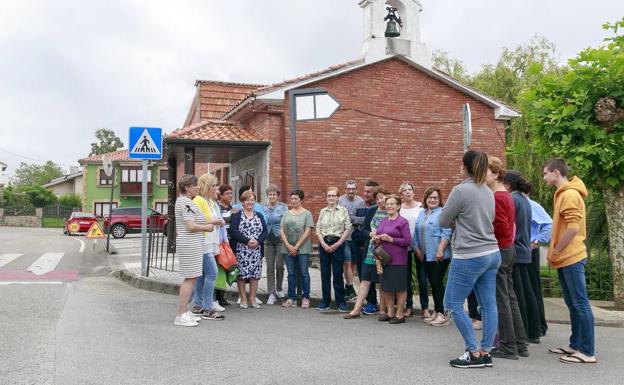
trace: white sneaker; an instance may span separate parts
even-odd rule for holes
[[[278,291],[276,292],[277,296],[277,298],[282,299],[286,297],[285,293],[282,289],[282,291]]]
[[[186,313],[189,317],[191,319],[197,322],[201,321],[201,316],[196,315],[191,312],[192,311],[187,311]]]
[[[241,299],[240,295],[237,300],[237,304],[240,304],[241,300]]]
[[[176,316],[174,323],[174,325],[188,327],[193,327],[198,326],[198,322],[196,321],[187,314],[189,313],[185,313],[179,316]]]
[[[218,301],[213,301],[213,304],[212,309],[218,312],[224,312],[226,309],[219,304]]]
[[[264,303],[257,297],[255,299],[255,304],[256,304],[260,305]]]
[[[268,298],[267,303],[268,305],[272,305],[274,304],[276,300],[276,296],[274,294],[270,294],[270,296]]]

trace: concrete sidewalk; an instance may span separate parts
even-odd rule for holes
[[[140,235],[130,235],[123,239],[111,239],[109,259],[114,276],[131,285],[138,288],[161,293],[178,294],[180,284],[182,280],[177,272],[150,268],[148,277],[142,277],[140,265],[141,254],[140,245]],[[606,310],[613,307],[613,301],[591,301],[596,326],[619,327],[624,327],[624,311]],[[569,313],[562,298],[544,298],[544,303],[547,322],[552,323],[569,324]],[[321,287],[320,270],[315,267],[310,267],[311,289],[311,302],[313,307],[321,300]],[[263,274],[258,286],[258,297],[265,303],[268,296],[266,284],[266,265],[263,263]],[[235,284],[227,289],[228,300],[235,300],[239,295]],[[283,287],[287,289],[287,272],[285,272]],[[418,308],[418,296],[414,295],[414,304]],[[172,267],[177,271],[177,265]],[[429,303],[433,304],[431,297]],[[357,278],[355,284],[357,290]]]

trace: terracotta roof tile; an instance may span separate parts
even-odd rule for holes
[[[238,83],[231,83],[215,81],[206,81],[198,80],[195,85],[198,87],[200,108],[200,121],[212,119],[218,119],[247,96],[256,90],[265,87],[265,85],[261,85]]]
[[[236,141],[261,141],[262,139],[247,129],[223,120],[209,120],[178,129],[169,134],[168,138],[184,139]]]
[[[122,161],[131,160],[128,156],[128,149],[124,149],[116,151],[97,155],[90,156],[79,160],[79,163],[84,163],[101,162],[104,155],[108,155],[111,161]]]

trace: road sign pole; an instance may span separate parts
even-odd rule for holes
[[[142,215],[141,222],[141,272],[142,276],[147,276],[147,243],[146,245],[147,237],[147,171],[147,159],[142,159],[142,190],[141,217]]]

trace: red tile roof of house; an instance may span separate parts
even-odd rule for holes
[[[215,81],[209,81],[199,80],[195,82],[199,93],[200,113],[199,120],[202,121],[212,119],[219,119],[234,106],[256,90],[266,87],[266,85],[249,84],[241,83],[234,83]]]
[[[169,134],[166,138],[183,139],[235,141],[261,141],[262,139],[247,129],[226,121],[220,120],[208,120],[202,122],[178,129]]]
[[[128,148],[119,150],[103,154],[95,155],[84,158],[79,160],[79,163],[88,163],[101,162],[104,156],[107,155],[111,161],[122,161],[131,160],[128,155]]]

